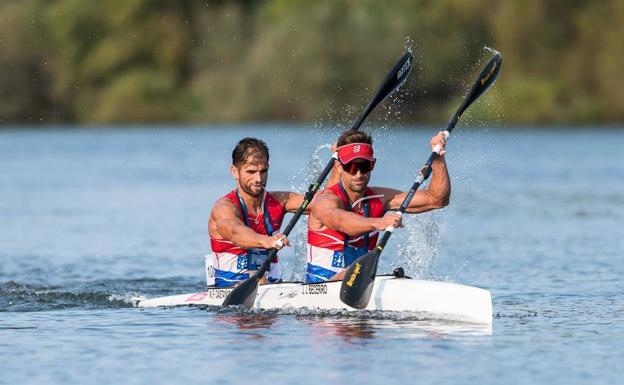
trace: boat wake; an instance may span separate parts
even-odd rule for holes
[[[25,283],[13,281],[0,282],[0,312],[30,312],[47,311],[76,308],[75,309],[128,308],[133,306],[133,298],[145,295],[167,295],[179,290],[188,290],[195,291],[203,289],[203,284],[199,282],[192,282],[184,278],[159,279],[144,278],[129,280],[99,280],[87,282],[70,282],[62,285]]]
[[[494,319],[501,319],[505,318],[510,319],[516,319],[521,320],[529,318],[537,318],[538,316],[538,312],[533,310],[527,310],[523,312],[504,313],[500,313],[500,312],[493,315]]]

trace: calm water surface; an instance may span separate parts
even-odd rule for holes
[[[412,276],[445,280],[486,288],[492,291],[495,317],[493,335],[474,326],[418,320],[398,314],[382,317],[365,313],[347,317],[340,314],[305,312],[286,314],[191,308],[138,310],[130,299],[198,291],[203,288],[203,255],[210,250],[205,226],[212,203],[234,186],[228,171],[229,155],[236,141],[247,134],[264,138],[272,150],[269,189],[304,189],[311,175],[328,160],[327,145],[337,133],[304,127],[249,126],[201,128],[3,130],[0,138],[0,384],[65,384],[256,383],[432,383],[436,384],[619,383],[624,372],[624,156],[624,130],[591,128],[571,130],[537,129],[490,130],[460,127],[449,144],[447,159],[453,180],[452,204],[444,210],[408,218],[406,227],[392,238],[379,267],[384,273],[401,264]],[[426,144],[435,130],[429,128],[387,129],[374,129],[378,162],[372,183],[407,189],[429,150]],[[294,236],[296,246],[284,255],[287,277],[302,277],[304,220]]]

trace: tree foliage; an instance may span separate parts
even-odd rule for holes
[[[621,122],[624,117],[624,74],[621,70],[624,58],[620,37],[624,35],[624,26],[618,19],[624,12],[624,2],[613,0],[540,1],[536,0],[497,2],[482,0],[396,0],[388,2],[373,0],[226,0],[201,2],[188,0],[91,0],[3,0],[0,4],[0,123],[43,123],[66,122],[89,123],[208,122],[274,120],[348,122],[360,109],[393,62],[408,48],[414,51],[417,63],[403,99],[404,112],[399,121],[439,122],[455,107],[478,68],[488,56],[483,46],[497,47],[504,55],[504,68],[498,86],[470,113],[480,119],[509,123],[552,123]]]

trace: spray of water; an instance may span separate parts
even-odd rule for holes
[[[500,54],[500,52],[493,48],[486,46],[483,47],[484,51],[490,52],[492,55],[499,54]]]
[[[306,261],[307,243],[307,218],[302,218],[293,229],[289,238],[293,247],[294,258],[290,261],[284,261],[284,277],[290,280],[302,280],[304,275]],[[322,144],[315,149],[307,165],[292,177],[290,179],[290,186],[292,190],[302,192],[307,190],[309,186],[322,171],[330,157],[331,144]],[[322,188],[326,186],[327,179],[323,184]]]
[[[406,216],[404,222],[404,228],[405,236],[401,238],[399,243],[396,248],[396,254],[395,264],[404,268],[407,275],[416,278],[429,278],[431,275],[431,269],[439,248],[441,228],[435,213],[425,213],[420,215]]]

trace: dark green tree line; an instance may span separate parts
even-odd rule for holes
[[[384,2],[369,0],[228,0],[202,2],[187,0],[116,0],[102,1],[60,0],[1,0],[0,11],[0,123],[94,123],[99,124],[167,122],[310,121],[349,121],[364,103],[394,60],[407,48],[414,50],[417,62],[403,98],[403,111],[397,122],[440,122],[456,104],[479,65],[487,56],[482,47],[491,46],[503,51],[505,68],[496,87],[470,114],[478,119],[509,123],[600,123],[621,122],[624,118],[624,75],[621,70],[624,59],[620,41],[624,28],[617,18],[624,13],[623,1],[554,0],[547,2],[535,0],[496,2],[481,0],[399,0]]]

